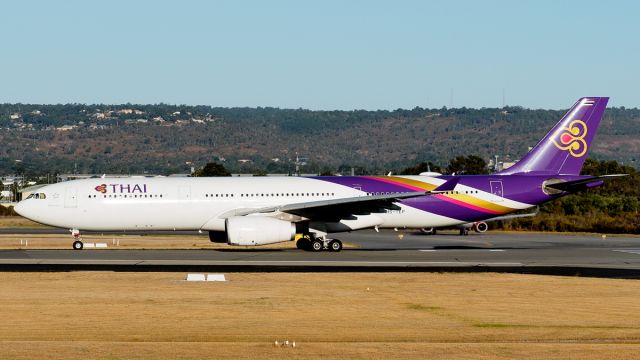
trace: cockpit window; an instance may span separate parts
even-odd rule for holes
[[[26,199],[46,199],[46,197],[45,193],[32,193],[34,194],[30,194]]]

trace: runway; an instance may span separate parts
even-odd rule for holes
[[[194,250],[7,250],[0,251],[0,270],[11,271],[61,271],[84,270],[142,271],[384,271],[488,271],[640,278],[640,237],[611,236],[604,238],[598,235],[563,235],[528,233],[497,233],[474,234],[462,237],[453,233],[431,236],[408,232],[399,233],[391,231],[363,231],[335,235],[345,242],[359,247],[355,249],[346,249],[339,253],[327,252],[317,253],[291,249],[237,248]]]

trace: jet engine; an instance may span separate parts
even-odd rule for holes
[[[243,217],[231,217],[227,219],[225,223],[226,227],[227,239],[228,244],[233,245],[250,246],[263,245],[294,240],[296,233],[296,224],[290,222],[267,217],[249,216]]]
[[[488,225],[486,222],[482,221],[474,223],[473,227],[475,231],[479,233],[483,233],[487,231],[488,229]]]

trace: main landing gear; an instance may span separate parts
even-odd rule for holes
[[[343,246],[342,242],[337,239],[329,239],[325,237],[315,237],[310,234],[305,234],[301,238],[297,240],[296,244],[297,248],[302,250],[318,252],[325,250],[334,252],[338,252],[342,250]]]
[[[81,235],[79,230],[77,229],[71,229],[70,231],[75,241],[74,241],[72,245],[74,250],[82,250],[83,248],[83,244]]]

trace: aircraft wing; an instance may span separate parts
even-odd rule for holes
[[[628,174],[614,174],[610,175],[606,175],[594,177],[586,179],[577,180],[550,184],[544,185],[547,187],[558,190],[568,192],[576,192],[580,191],[585,190],[590,187],[589,185],[601,183],[605,180],[619,177],[628,176]]]
[[[421,192],[407,192],[379,195],[371,195],[334,199],[295,203],[252,209],[237,209],[222,215],[223,218],[233,216],[243,216],[253,214],[262,213],[283,212],[311,219],[331,221],[336,221],[348,216],[356,214],[365,214],[381,212],[387,209],[393,210],[399,208],[395,203],[404,199],[437,194],[453,190],[459,181],[459,178],[452,178],[435,189],[431,191]]]

